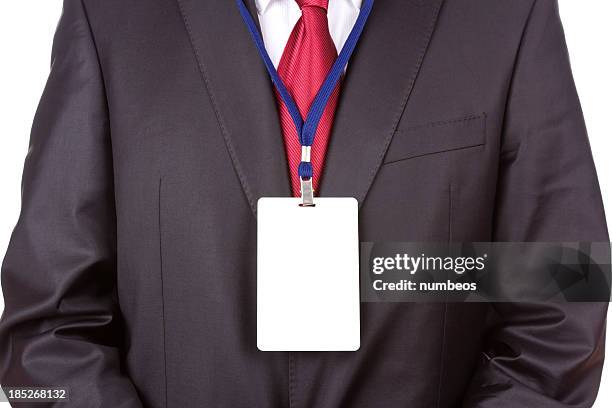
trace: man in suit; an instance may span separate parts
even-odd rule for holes
[[[591,406],[597,393],[604,354],[605,304],[456,304],[368,303],[361,306],[361,349],[356,352],[259,352],[255,342],[256,202],[262,196],[291,196],[293,151],[279,100],[233,1],[198,0],[67,0],[55,40],[51,74],[36,116],[24,172],[22,212],[3,265],[2,276],[6,306],[0,327],[1,381],[4,386],[56,386],[70,389],[69,407],[317,407],[413,407],[550,408]],[[359,199],[360,241],[608,241],[599,190],[555,0],[377,0],[333,104],[319,150],[318,194]],[[299,68],[311,49],[317,64],[328,65],[332,50],[340,48],[362,2],[349,0],[318,1],[263,0],[247,4],[262,28],[266,46],[293,93],[320,80],[320,73]],[[298,57],[282,69],[286,43]],[[297,35],[310,35],[311,47],[303,47]],[[320,29],[327,18],[330,32]]]

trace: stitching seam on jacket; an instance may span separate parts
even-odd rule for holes
[[[446,344],[446,328],[448,305],[448,293],[445,297],[443,316],[442,317],[442,337],[440,355],[440,371],[436,407],[440,407],[445,366],[444,364],[445,360]],[[452,243],[452,208],[453,210],[452,201],[452,184],[449,184],[448,197],[448,242]]]
[[[483,113],[478,115],[471,115],[460,118],[441,121],[436,121],[432,122],[422,125],[418,125],[409,127],[403,130],[397,130],[398,133],[408,132],[422,129],[427,128],[442,127],[460,123],[463,123],[483,119],[486,117]]]
[[[161,295],[162,329],[163,367],[164,365],[164,395],[165,407],[168,407],[168,388],[167,365],[166,338],[166,325],[165,302],[164,290],[163,267],[162,232],[161,200],[162,184],[162,180],[160,177],[158,188],[158,225],[159,247],[160,273]]]

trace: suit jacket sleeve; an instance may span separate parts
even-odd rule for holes
[[[575,242],[580,241],[607,242],[608,238],[601,197],[577,94],[574,84],[556,0],[535,0],[518,55],[508,99],[501,153],[499,188],[495,222],[495,240],[519,242]],[[563,303],[519,304],[499,303],[492,306],[489,333],[482,359],[464,401],[465,407],[494,408],[538,407],[542,408],[591,407],[597,394],[603,364],[605,323],[607,303]]]
[[[141,407],[134,385],[121,368],[121,343],[123,338],[116,298],[116,241],[112,158],[106,98],[97,53],[82,0],[66,0],[54,43],[51,73],[34,121],[29,150],[25,165],[22,189],[22,211],[2,267],[2,283],[6,306],[0,324],[0,379],[3,386],[47,386],[69,388],[70,402],[61,406],[90,407]]]

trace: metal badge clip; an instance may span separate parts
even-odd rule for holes
[[[312,178],[306,178],[308,179],[300,178],[301,188],[301,192],[302,202],[299,206],[306,207],[315,207],[314,200],[314,192],[313,187]]]
[[[314,194],[312,177],[306,178],[302,177],[300,178],[301,188],[302,202],[299,206],[306,207],[314,207]],[[302,146],[301,157],[301,162],[311,162],[311,146]]]

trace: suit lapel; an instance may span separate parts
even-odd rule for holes
[[[380,1],[375,2],[371,15],[348,69],[343,85],[321,185],[321,196],[351,196],[357,198],[361,206],[378,171],[412,90],[433,31],[443,0],[410,0]]]
[[[274,95],[269,77],[246,29],[234,1],[177,0],[193,47],[204,85],[208,93],[234,166],[248,201],[255,214],[257,199],[264,196],[290,196],[290,188],[286,158]],[[247,3],[257,22],[253,0]]]

